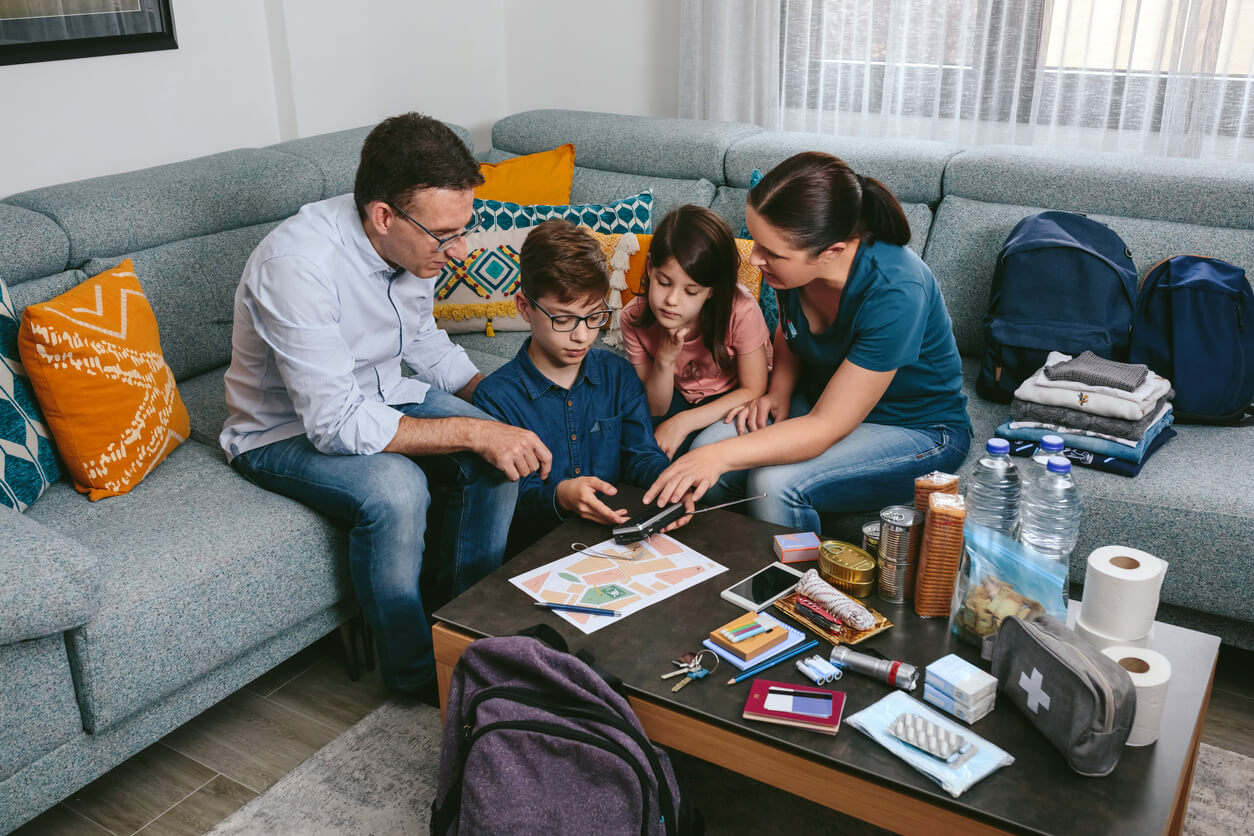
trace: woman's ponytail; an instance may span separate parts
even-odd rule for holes
[[[861,187],[861,217],[864,235],[872,240],[881,241],[903,247],[910,241],[911,233],[908,221],[898,200],[882,182],[874,178],[858,175],[858,181]]]

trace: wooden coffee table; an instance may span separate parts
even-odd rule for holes
[[[710,630],[736,616],[738,609],[719,598],[719,591],[773,560],[772,537],[786,530],[724,510],[696,516],[690,525],[673,534],[685,544],[727,566],[729,571],[586,636],[554,615],[540,611],[508,579],[570,553],[571,542],[596,543],[608,536],[605,528],[578,519],[568,522],[436,613],[433,632],[442,706],[446,698],[452,670],[465,647],[475,638],[513,634],[542,620],[554,625],[574,649],[588,648],[603,666],[623,677],[632,705],[652,740],[876,825],[903,833],[981,833],[1138,834],[1179,833],[1183,823],[1219,646],[1218,637],[1164,624],[1156,624],[1151,647],[1168,657],[1173,669],[1159,741],[1151,747],[1126,748],[1115,772],[1104,778],[1082,778],[1071,771],[1061,757],[1013,706],[999,696],[995,710],[970,728],[1015,756],[1015,763],[994,773],[956,799],[855,728],[845,725],[835,737],[741,719],[741,712],[750,684],[724,685],[733,672],[726,663],[704,680],[671,694],[672,681],[658,678],[683,651],[696,651]],[[897,625],[863,644],[921,668],[950,651],[981,665],[976,649],[951,637],[943,620],[917,618],[910,608],[873,599],[868,602]],[[831,687],[846,692],[846,718],[889,693],[888,685],[851,672]],[[769,679],[807,683],[788,661],[762,674]]]

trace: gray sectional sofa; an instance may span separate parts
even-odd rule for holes
[[[225,415],[222,374],[229,357],[232,298],[244,261],[261,237],[304,203],[351,190],[358,149],[368,127],[21,193],[0,200],[0,272],[18,307],[52,297],[130,255],[158,318],[165,352],[191,416],[192,436],[130,494],[90,503],[63,480],[23,514],[0,510],[0,833],[30,818],[345,621],[355,612],[345,561],[346,533],[293,501],[257,489],[229,469],[215,441]],[[997,249],[1018,218],[1045,207],[1090,213],[1112,226],[1129,243],[1142,276],[1161,256],[1205,252],[1254,270],[1254,167],[997,147],[965,148],[933,142],[875,141],[767,132],[753,125],[531,110],[498,121],[484,158],[493,161],[573,142],[578,154],[571,202],[605,201],[653,188],[656,217],[683,202],[713,206],[739,230],[749,176],[803,149],[829,150],[891,186],[908,210],[914,243],[941,282],[963,355],[977,443],[988,437],[1007,409],[976,398],[972,386],[981,340],[981,323]],[[1072,567],[1073,581],[1083,580],[1083,556],[1099,545],[1123,542],[1171,560],[1159,617],[1218,633],[1226,642],[1254,649],[1254,620],[1249,601],[1254,562],[1245,534],[1254,524],[1254,430],[1183,427],[1136,479],[1080,471],[1087,510]],[[457,336],[483,371],[490,372],[515,353],[522,334]]]

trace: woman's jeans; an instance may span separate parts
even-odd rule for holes
[[[232,459],[232,467],[258,486],[297,500],[349,527],[349,570],[361,607],[376,637],[383,680],[390,688],[406,691],[421,689],[434,681],[435,672],[431,633],[418,588],[432,488],[448,488],[448,500],[440,524],[437,587],[458,594],[500,566],[518,487],[475,454],[463,453],[416,457],[384,452],[367,455],[330,455],[319,452],[303,434],[242,453]],[[432,389],[421,404],[400,405],[396,408],[415,418],[469,417],[492,420],[488,416],[455,395]]]
[[[819,512],[877,511],[888,505],[913,503],[913,479],[935,470],[955,473],[967,455],[971,439],[966,429],[941,426],[914,428],[866,423],[813,459],[791,464],[769,466],[725,473],[701,500],[708,505],[764,493],[768,496],[745,504],[745,511],[754,517],[801,531],[821,532]],[[718,423],[703,431],[693,443],[693,449],[736,436],[736,425]],[[801,396],[793,396],[790,417],[808,414],[811,405]]]

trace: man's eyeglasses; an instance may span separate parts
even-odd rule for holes
[[[589,330],[597,330],[609,323],[613,311],[607,309],[597,311],[591,314],[584,316],[568,314],[553,315],[546,310],[529,294],[525,294],[532,305],[543,313],[550,319],[554,332],[570,332],[576,330],[580,322],[585,324]]]
[[[480,219],[473,215],[471,220],[464,229],[450,236],[443,238],[438,237],[406,212],[395,205],[389,204],[393,210],[412,223],[436,241],[436,252],[440,253],[445,251],[459,240],[476,230],[480,224]]]

